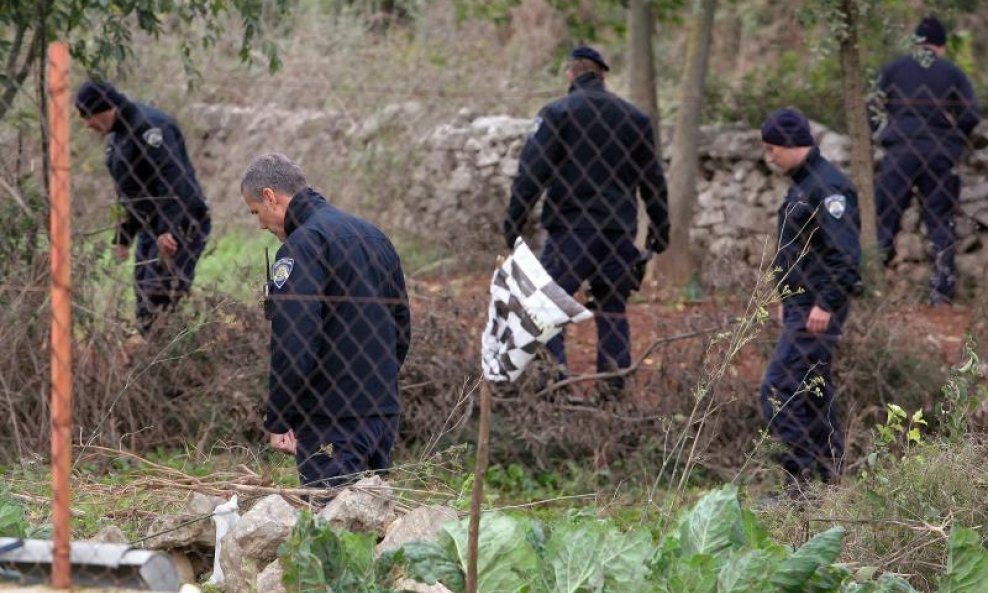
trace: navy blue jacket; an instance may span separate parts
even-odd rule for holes
[[[885,65],[879,74],[878,87],[884,97],[884,107],[888,121],[880,136],[881,144],[888,148],[901,144],[910,144],[921,150],[933,150],[949,155],[955,162],[967,147],[968,138],[980,119],[980,108],[969,80],[962,70],[948,60],[938,58],[928,50],[921,50],[917,56],[902,56]]]
[[[333,419],[400,414],[398,374],[409,348],[411,331],[408,301],[400,259],[388,238],[372,224],[333,207],[316,191],[306,188],[295,195],[288,205],[285,223],[287,238],[277,254],[270,291],[272,306],[270,389],[265,428],[277,434]]]
[[[792,184],[778,213],[779,250],[772,266],[777,269],[776,278],[782,287],[787,285],[795,292],[802,289],[802,293],[790,297],[795,303],[817,305],[830,312],[840,311],[846,304],[849,298],[860,290],[860,217],[856,190],[846,176],[820,155],[818,148],[813,147],[804,164],[791,174]]]
[[[549,231],[590,230],[635,233],[638,209],[636,191],[640,193],[651,223],[650,236],[656,239],[657,252],[666,247],[669,230],[666,184],[656,151],[650,118],[634,106],[606,90],[603,81],[593,73],[585,73],[575,80],[567,96],[543,107],[536,121],[537,128],[527,141],[520,156],[519,169],[512,186],[511,195],[503,230],[509,245],[520,235],[529,214],[545,188],[546,200],[542,210],[542,224]]]
[[[116,120],[108,138],[106,164],[115,183],[118,199],[123,211],[118,221],[114,244],[129,245],[139,230],[144,230],[156,237],[167,232],[177,235],[185,235],[192,223],[208,219],[208,207],[187,152],[182,134],[177,124],[167,115],[144,104],[128,101],[118,107]]]

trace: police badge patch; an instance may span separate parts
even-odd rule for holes
[[[282,288],[288,279],[294,267],[294,259],[290,258],[282,258],[277,260],[272,267],[272,281],[278,289]]]
[[[845,196],[836,194],[828,196],[824,200],[824,206],[829,214],[839,220],[844,214],[846,207],[846,200]]]
[[[154,127],[145,131],[142,136],[145,142],[150,146],[154,148],[157,148],[161,146],[163,141],[162,129]]]
[[[538,131],[542,124],[543,120],[541,116],[536,116],[533,120],[529,127],[528,135],[534,135]]]

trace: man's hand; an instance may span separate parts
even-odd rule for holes
[[[117,244],[113,246],[114,256],[118,262],[122,262],[126,261],[129,255],[129,245],[124,245]]]
[[[665,237],[662,236],[661,232],[654,227],[650,226],[647,232],[645,247],[651,249],[654,253],[659,254],[664,252],[668,244],[668,232],[665,233]]]
[[[166,232],[157,237],[157,246],[160,253],[167,257],[174,257],[178,250],[178,243],[171,233]]]
[[[296,448],[296,439],[292,430],[283,434],[270,434],[270,444],[275,450],[290,454],[295,454]]]
[[[819,334],[825,332],[829,325],[832,313],[827,311],[816,305],[814,305],[809,314],[806,324],[807,330],[812,334]]]

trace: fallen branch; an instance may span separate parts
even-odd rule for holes
[[[20,501],[35,505],[42,506],[51,507],[53,503],[51,499],[37,496],[15,493],[8,493],[8,496]],[[74,517],[81,517],[85,516],[85,513],[76,509],[70,509],[70,514]]]
[[[614,371],[586,374],[576,376],[552,383],[545,388],[536,393],[536,397],[544,396],[558,389],[574,384],[589,381],[604,379],[625,377],[637,371],[656,348],[661,345],[709,334],[725,329],[724,326],[716,327],[678,334],[654,340],[631,366]]]

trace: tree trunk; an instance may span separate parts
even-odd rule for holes
[[[703,94],[717,0],[695,0],[687,43],[686,64],[680,88],[680,102],[673,139],[671,162],[669,173],[669,209],[671,229],[669,247],[660,260],[666,283],[673,286],[682,286],[689,282],[695,271],[690,252],[689,233],[692,221],[695,202],[698,164],[698,139],[703,101]]]
[[[859,34],[860,22],[857,0],[842,0],[842,9],[846,27],[846,33],[840,44],[840,60],[844,91],[843,95],[848,129],[852,144],[851,161],[851,176],[857,188],[862,227],[861,232],[861,242],[863,250],[866,254],[874,254],[876,250],[876,225],[874,191],[874,167],[870,128],[867,117],[866,100],[860,56]]]
[[[38,78],[38,89],[39,128],[43,151],[42,156],[42,171],[45,189],[44,198],[47,212],[51,203],[50,184],[50,168],[51,158],[49,142],[49,112],[48,95],[49,91],[47,74],[48,70],[48,48],[44,34],[39,39]],[[38,3],[38,20],[37,31],[46,32],[51,5],[51,0],[44,0]]]
[[[650,0],[629,0],[627,15],[629,64],[628,65],[630,101],[648,114],[651,119],[657,154],[661,161],[660,129],[652,39],[655,26],[654,15]],[[639,203],[639,210],[637,230],[637,239],[639,244],[645,241],[648,227],[648,218],[643,206]],[[654,280],[654,266],[649,266],[646,279],[649,283]]]
[[[717,35],[712,41],[710,63],[707,70],[720,77],[725,84],[734,87],[738,86],[750,65],[746,64],[741,55],[744,27],[742,21],[741,8],[738,2],[727,2],[719,12],[720,24],[717,29]]]
[[[659,145],[659,116],[657,104],[656,79],[652,43],[655,21],[651,4],[648,0],[630,0],[628,10],[629,52],[629,81],[631,102],[648,114],[652,121],[657,149]]]

